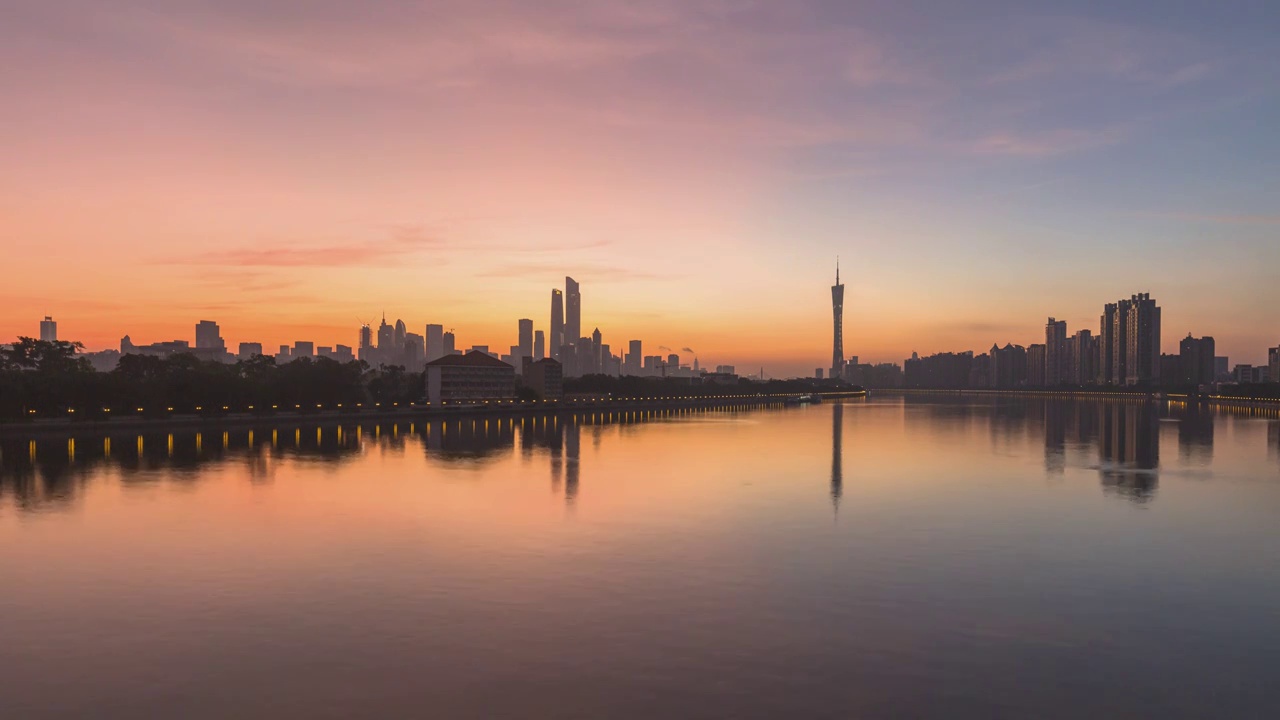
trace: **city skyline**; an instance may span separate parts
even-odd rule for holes
[[[1049,316],[1044,332],[1044,344],[993,343],[989,352],[972,349],[948,350],[922,356],[915,351],[900,364],[843,354],[843,290],[837,260],[836,279],[831,291],[834,326],[832,368],[817,367],[816,376],[879,387],[909,386],[994,388],[1087,386],[1148,387],[1160,384],[1267,383],[1280,376],[1280,347],[1266,347],[1264,363],[1230,363],[1231,357],[1217,354],[1215,337],[1187,335],[1178,341],[1176,354],[1162,352],[1162,309],[1147,292],[1104,305],[1096,334],[1086,326],[1071,333],[1066,322]],[[240,342],[236,353],[231,353],[217,322],[202,319],[195,324],[195,344],[181,339],[138,345],[126,334],[119,343],[119,351],[87,351],[95,369],[110,369],[122,352],[166,355],[185,353],[226,362],[265,353],[285,362],[304,357],[324,357],[342,362],[358,359],[373,367],[399,365],[415,373],[439,357],[477,351],[506,363],[521,375],[525,360],[559,360],[566,378],[592,374],[691,377],[712,372],[691,347],[682,346],[683,357],[665,345],[656,346],[669,355],[643,355],[642,340],[632,339],[615,355],[598,327],[577,342],[562,342],[557,353],[546,347],[544,332],[529,317],[517,320],[517,341],[506,355],[484,343],[474,343],[464,352],[452,328],[445,333],[441,324],[426,323],[424,335],[409,332],[403,318],[389,325],[384,313],[375,338],[371,323],[361,324],[357,349],[344,345],[318,346],[312,340],[279,345],[279,353],[265,352],[261,342]],[[567,337],[563,295],[571,297],[573,327],[581,326],[581,285],[566,275],[566,293],[553,287],[549,333]],[[40,322],[40,340],[58,341],[56,320],[46,315]],[[735,375],[734,365],[716,364],[716,374]],[[764,367],[752,378],[765,379]]]
[[[95,3],[28,5],[0,29],[0,58],[25,71],[0,78],[12,125],[2,141],[11,170],[0,181],[0,235],[12,273],[0,307],[0,335],[29,334],[30,318],[50,314],[93,349],[112,346],[123,333],[151,341],[175,337],[194,318],[215,317],[233,336],[275,345],[306,336],[326,345],[351,344],[352,321],[384,308],[395,318],[443,314],[479,339],[509,341],[509,318],[544,316],[526,300],[565,273],[589,286],[593,320],[616,336],[641,337],[799,376],[828,361],[824,290],[813,285],[836,253],[847,260],[846,352],[876,361],[1009,341],[1032,343],[1049,312],[1072,327],[1093,327],[1095,297],[1125,297],[1136,287],[1161,299],[1169,319],[1163,352],[1185,332],[1213,332],[1222,353],[1260,364],[1277,331],[1275,141],[1267,131],[1280,116],[1268,60],[1276,55],[1275,6],[1221,9],[1121,1],[1085,10],[992,2],[850,6],[832,1],[739,6],[698,2],[528,8],[442,2],[429,13],[407,5],[370,10],[318,1],[298,24],[258,3],[170,4],[172,14],[126,1],[105,19]]]

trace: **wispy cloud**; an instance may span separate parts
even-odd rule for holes
[[[673,280],[684,276],[677,274],[659,273],[632,267],[602,263],[562,262],[529,262],[505,263],[480,273],[480,277],[499,278],[532,277],[537,276],[556,275],[568,273],[582,282],[606,281],[653,280]]]
[[[1118,142],[1125,136],[1125,130],[1120,128],[1106,128],[1101,130],[1064,129],[1043,131],[999,132],[982,137],[963,146],[968,152],[980,155],[1025,157],[1047,157],[1096,148]]]
[[[1250,214],[1213,214],[1150,212],[1152,213],[1140,213],[1144,216],[1163,219],[1169,219],[1197,223],[1255,226],[1265,226],[1280,225],[1280,215]]]
[[[394,226],[381,238],[342,242],[328,241],[321,243],[290,242],[276,245],[239,246],[159,259],[158,264],[251,267],[337,267],[378,264],[389,259],[417,253],[443,245],[443,241],[418,226]]]

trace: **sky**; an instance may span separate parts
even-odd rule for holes
[[[1231,362],[1262,363],[1280,333],[1280,2],[913,2],[685,0],[349,2],[345,0],[0,1],[0,236],[5,280],[0,289],[0,338],[37,334],[41,316],[54,315],[62,337],[99,347],[193,338],[196,320],[215,319],[232,349],[240,341],[355,345],[361,321],[403,318],[416,333],[431,321],[455,330],[460,345],[511,346],[521,316],[548,326],[550,290],[570,274],[582,284],[584,329],[598,327],[615,350],[640,337],[646,350],[691,347],[702,363],[764,368],[769,375],[808,374],[831,363],[830,288],[838,255],[845,292],[845,352],[866,362],[1042,341],[1048,315],[1097,332],[1102,304],[1147,291],[1162,305],[1165,352],[1188,333],[1213,335]]]

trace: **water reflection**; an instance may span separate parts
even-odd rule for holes
[[[117,475],[125,485],[161,482],[193,482],[210,466],[235,462],[250,483],[271,483],[280,461],[339,464],[356,460],[368,451],[401,454],[418,445],[430,462],[464,466],[490,462],[515,453],[527,465],[545,461],[552,492],[573,507],[582,490],[582,434],[586,425],[592,447],[597,453],[607,432],[625,437],[643,423],[660,419],[684,419],[727,410],[679,410],[447,419],[424,422],[329,423],[225,429],[169,430],[0,439],[0,499],[8,498],[20,509],[54,509],[72,504],[84,485],[99,474]],[[923,433],[921,449],[954,431],[986,433],[996,454],[1017,455],[1037,443],[1042,448],[1044,473],[1058,478],[1072,468],[1095,468],[1105,494],[1145,504],[1155,497],[1159,480],[1162,420],[1177,428],[1178,459],[1182,464],[1207,465],[1213,461],[1215,430],[1225,412],[1203,406],[1131,400],[1066,400],[1010,397],[908,396],[891,400],[923,422],[908,422],[907,433]],[[828,490],[833,513],[838,513],[843,494],[845,405],[837,402],[830,405],[831,455]],[[1269,453],[1280,459],[1280,420],[1267,420]],[[858,437],[879,428],[858,423]],[[748,409],[744,412],[788,412],[776,409]],[[1253,418],[1255,410],[1240,410],[1240,414]]]
[[[1143,402],[1106,403],[1106,411],[1102,416],[1102,430],[1099,445],[1099,470],[1105,491],[1138,502],[1146,502],[1153,498],[1158,480],[1159,454],[1159,416],[1153,403]]]
[[[1149,502],[1155,495],[1159,479],[1162,420],[1177,428],[1179,462],[1202,467],[1212,463],[1216,428],[1229,416],[1253,417],[1263,411],[1253,408],[1221,408],[1175,402],[1123,399],[1080,399],[1066,400],[1036,397],[994,396],[941,396],[905,396],[901,401],[911,412],[928,416],[935,426],[971,428],[983,424],[994,451],[1016,455],[1029,438],[1037,438],[1042,446],[1044,472],[1051,477],[1063,476],[1072,467],[1093,467],[1098,470],[1101,486],[1107,495],[1142,503]],[[1272,421],[1270,444],[1280,456],[1280,422]]]
[[[243,467],[250,483],[270,483],[277,465],[284,460],[338,464],[356,460],[373,448],[384,453],[402,454],[412,445],[419,444],[429,460],[456,466],[493,461],[515,450],[530,461],[538,451],[548,454],[552,489],[572,505],[579,494],[581,475],[581,426],[591,425],[593,447],[599,448],[606,426],[617,426],[624,434],[629,425],[696,414],[751,412],[760,408],[744,408],[545,415],[516,417],[464,418],[411,422],[328,423],[222,429],[149,429],[144,431],[29,438],[11,436],[0,438],[0,501],[8,497],[21,509],[49,509],[72,504],[82,486],[95,476],[117,474],[125,484],[195,480],[209,467],[232,462]]]
[[[842,457],[843,435],[843,418],[844,408],[843,403],[833,403],[832,408],[832,455],[831,478],[831,499],[834,512],[838,514],[839,505],[843,492],[843,461]]]

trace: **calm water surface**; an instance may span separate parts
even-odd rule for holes
[[[789,409],[298,427],[5,439],[0,448],[0,718],[671,717],[1280,717],[1280,417],[1273,412],[1231,415],[1146,403],[885,397]]]

